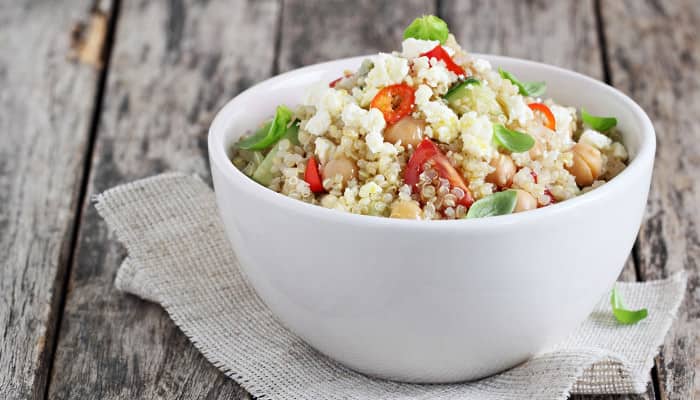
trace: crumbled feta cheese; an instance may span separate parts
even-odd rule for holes
[[[432,90],[427,86],[425,85],[420,85],[416,91],[415,92],[415,103],[418,105],[422,105],[428,103],[433,94]]]
[[[307,122],[304,128],[310,133],[316,136],[319,136],[326,132],[330,126],[331,120],[329,113],[324,109],[319,109]]]
[[[573,122],[574,120],[573,114],[576,112],[574,108],[560,106],[553,104],[548,106],[552,112],[555,118],[556,125],[556,129],[557,133],[571,137],[573,132],[574,126]]]
[[[483,115],[479,116],[476,112],[470,111],[461,117],[459,123],[459,128],[463,142],[463,147],[464,151],[475,156],[486,160],[490,160],[495,150],[493,142],[493,126],[487,116]]]
[[[335,149],[335,145],[328,139],[321,137],[316,138],[314,143],[315,145],[315,153],[319,161],[322,165],[329,161]]]
[[[402,42],[402,56],[408,59],[411,59],[419,57],[421,53],[422,54],[431,50],[441,43],[435,40],[423,40],[412,38],[408,38]]]
[[[429,100],[432,95],[432,91],[427,85],[420,85],[416,92],[416,105],[419,111],[423,113],[427,123],[431,126],[431,130],[426,129],[425,134],[442,142],[447,143],[456,138],[458,134],[458,116],[446,104],[439,100],[433,101]]]
[[[628,154],[625,148],[622,144],[618,142],[614,142],[611,146],[610,152],[612,155],[614,157],[621,160],[625,160],[628,158]]]
[[[326,110],[333,116],[338,116],[341,112],[346,104],[355,100],[344,90],[336,90],[329,87],[323,94],[319,100],[318,107],[322,108]]]
[[[382,192],[382,189],[378,184],[373,181],[369,181],[359,188],[359,196],[362,198],[368,198],[372,196]]]
[[[610,138],[599,132],[590,129],[586,129],[581,136],[578,143],[584,143],[596,148],[601,151],[606,150],[611,146],[612,142]]]
[[[350,103],[345,108],[342,113],[341,117],[344,123],[347,127],[361,130],[364,133],[366,133],[365,140],[371,152],[374,153],[394,154],[398,151],[392,144],[384,142],[382,132],[386,125],[383,115],[378,109],[373,108],[368,111],[361,108],[354,103]]]
[[[527,105],[524,100],[522,96],[518,95],[504,97],[506,98],[504,100],[508,112],[509,122],[518,121],[522,125],[526,124],[529,120],[533,119],[534,115],[531,109]]]
[[[473,67],[477,72],[482,73],[492,69],[490,62],[484,59],[478,59],[478,58],[473,61]]]
[[[361,108],[355,104],[349,104],[342,110],[341,118],[344,124],[348,127],[352,127],[357,128],[361,127],[361,121],[363,117],[367,111]]]
[[[419,57],[414,60],[413,64],[413,68],[419,81],[424,83],[433,88],[438,89],[438,92],[442,93],[446,92],[452,82],[457,80],[457,75],[447,69],[443,61],[440,61],[433,58],[429,60],[427,57]]]
[[[407,59],[384,53],[380,53],[373,58],[374,66],[369,72],[365,80],[367,85],[371,87],[382,87],[400,83],[405,78],[409,71],[408,61]]]
[[[333,89],[325,85],[323,87],[316,85],[304,95],[303,102],[304,105],[312,106],[316,108],[316,112],[306,123],[304,127],[308,132],[316,136],[319,136],[326,132],[330,126],[332,117],[337,117],[341,112],[346,104],[356,101],[346,91]]]

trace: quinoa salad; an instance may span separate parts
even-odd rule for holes
[[[465,52],[450,33],[445,22],[434,16],[422,16],[406,28],[400,51],[378,54],[364,61],[357,71],[346,71],[338,79],[312,86],[293,110],[280,104],[271,120],[261,122],[260,129],[247,135],[234,144],[229,154],[233,164],[253,180],[274,191],[305,202],[350,213],[406,219],[455,219],[494,216],[535,209],[570,199],[605,183],[625,168],[628,157],[613,116],[595,116],[546,97],[546,82],[522,82],[513,74]]]

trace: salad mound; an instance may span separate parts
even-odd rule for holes
[[[378,54],[364,61],[357,71],[347,71],[332,82],[321,82],[308,90],[299,106],[291,109],[281,104],[272,119],[263,123],[258,131],[244,137],[234,144],[231,154],[232,163],[249,177],[270,189],[296,199],[325,207],[358,214],[408,219],[448,219],[485,217],[525,211],[567,200],[603,184],[625,168],[628,155],[621,142],[615,117],[594,116],[546,97],[546,82],[523,82],[513,74],[465,52],[450,33],[445,22],[433,15],[415,19],[405,31],[401,51]]]

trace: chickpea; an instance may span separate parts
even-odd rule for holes
[[[349,159],[343,156],[341,156],[327,162],[321,171],[323,180],[335,178],[338,174],[342,176],[342,182],[345,186],[349,181],[357,176],[357,169],[355,163]]]
[[[573,164],[566,169],[573,175],[578,186],[583,187],[589,186],[600,176],[602,168],[602,157],[599,150],[589,145],[582,143],[578,143],[572,148],[573,156]]]
[[[515,207],[514,212],[520,212],[535,209],[538,207],[538,203],[535,197],[529,193],[521,189],[515,189],[517,194],[516,206]]]
[[[395,144],[400,140],[403,145],[406,146],[410,145],[415,148],[421,142],[425,128],[425,121],[413,118],[412,116],[408,115],[385,129],[384,134],[384,139],[388,142]]]
[[[489,164],[496,169],[485,177],[485,181],[493,184],[500,188],[508,186],[511,182],[516,172],[516,167],[512,159],[509,155],[501,154],[499,153],[497,157],[494,157]]]
[[[422,211],[419,204],[415,201],[411,200],[400,200],[391,204],[391,211],[390,218],[409,219],[422,219]]]

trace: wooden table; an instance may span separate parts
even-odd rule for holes
[[[206,131],[214,113],[239,91],[274,74],[319,61],[397,48],[403,28],[418,14],[440,14],[466,49],[533,59],[570,68],[608,82],[636,99],[651,115],[659,137],[655,172],[645,220],[622,279],[645,281],[664,277],[677,270],[687,269],[690,282],[683,310],[651,372],[652,381],[646,395],[607,397],[617,399],[689,399],[700,393],[696,352],[700,322],[700,211],[700,70],[700,4],[697,0],[659,1],[456,1],[345,1],[259,0],[254,1],[182,0],[69,0],[48,2],[5,1],[0,4],[0,333],[0,398],[199,399],[248,398],[247,393],[205,361],[159,307],[116,291],[112,285],[116,270],[125,255],[93,208],[91,196],[115,185],[169,170],[187,171],[208,178]]]

